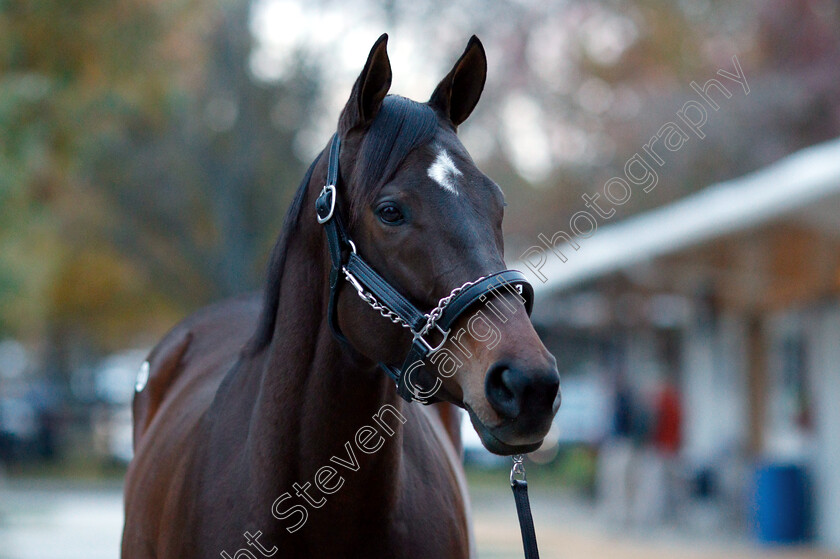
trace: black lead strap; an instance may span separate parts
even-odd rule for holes
[[[523,459],[523,455],[516,455],[512,457],[514,462],[510,476],[510,481],[515,501],[522,537],[525,559],[539,559],[539,555],[533,520],[528,495]],[[519,480],[517,476],[522,476]]]

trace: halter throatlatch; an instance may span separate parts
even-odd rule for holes
[[[533,289],[522,272],[515,270],[504,270],[484,276],[455,288],[450,294],[440,300],[437,306],[427,313],[421,311],[380,275],[359,255],[342,222],[340,212],[336,211],[338,194],[340,140],[337,134],[332,137],[329,154],[326,182],[316,201],[317,221],[325,227],[331,263],[328,321],[335,336],[346,343],[337,321],[337,299],[342,279],[351,284],[361,298],[384,317],[412,332],[413,340],[402,367],[380,363],[381,368],[395,381],[399,395],[407,401],[419,401],[427,404],[439,401],[441,396],[436,395],[442,381],[435,375],[425,375],[424,379],[412,378],[415,371],[421,368],[425,359],[443,346],[455,321],[471,306],[494,293],[512,293],[523,302],[530,316],[533,303]],[[432,386],[428,385],[429,378],[433,378]]]

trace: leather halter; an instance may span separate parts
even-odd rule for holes
[[[342,279],[347,280],[356,290],[361,298],[386,318],[411,330],[414,338],[401,368],[380,362],[380,367],[395,381],[399,395],[407,401],[417,401],[427,404],[440,401],[441,397],[436,395],[441,384],[440,378],[434,376],[434,386],[422,387],[410,378],[413,371],[421,366],[424,359],[442,347],[454,322],[470,307],[495,292],[511,292],[523,302],[530,316],[533,304],[533,289],[522,272],[515,270],[505,270],[490,274],[456,288],[429,313],[422,312],[370,266],[357,252],[355,245],[349,237],[336,208],[339,182],[339,164],[340,138],[335,133],[330,146],[326,182],[316,201],[317,221],[325,227],[331,263],[328,320],[333,334],[343,342],[347,342],[337,322],[337,301]],[[435,346],[427,338],[434,328],[443,338]]]

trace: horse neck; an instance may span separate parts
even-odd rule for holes
[[[252,451],[251,466],[270,476],[263,482],[272,486],[266,494],[276,496],[292,489],[292,484],[310,482],[318,469],[324,466],[338,467],[329,459],[334,456],[348,460],[347,442],[352,447],[360,469],[349,476],[340,471],[349,482],[341,489],[342,503],[364,503],[376,498],[364,480],[374,479],[382,498],[392,499],[401,455],[402,429],[398,421],[387,421],[393,432],[386,437],[386,444],[372,456],[361,453],[355,442],[356,432],[365,425],[374,426],[373,417],[385,405],[391,405],[402,414],[401,403],[389,378],[372,363],[345,347],[332,334],[326,316],[329,293],[328,279],[329,265],[325,235],[314,214],[314,202],[325,172],[318,166],[313,174],[298,222],[298,230],[291,236],[280,288],[280,299],[271,344],[262,351],[262,371],[249,432],[248,448]]]

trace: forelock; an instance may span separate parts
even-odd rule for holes
[[[362,208],[369,205],[381,187],[391,179],[410,152],[434,139],[438,125],[437,117],[433,109],[428,106],[400,96],[388,95],[384,100],[380,109],[365,135],[359,150],[355,173],[360,191],[351,197],[351,219],[358,215]]]

